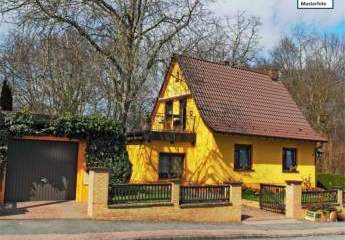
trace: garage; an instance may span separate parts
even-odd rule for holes
[[[5,202],[37,201],[68,200],[76,200],[76,179],[78,151],[78,143],[67,141],[48,141],[21,139],[11,139],[8,145],[8,163],[6,172],[5,191]]]

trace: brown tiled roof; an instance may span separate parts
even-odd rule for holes
[[[280,81],[274,81],[267,75],[253,71],[235,68],[223,64],[182,56],[174,56],[173,61],[177,61],[180,65],[189,87],[198,107],[202,117],[208,127],[217,132],[261,136],[317,141],[327,141],[322,137],[314,130],[311,127],[284,86]]]

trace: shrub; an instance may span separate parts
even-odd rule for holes
[[[1,109],[7,111],[12,111],[13,105],[13,100],[11,87],[9,85],[7,80],[4,80],[1,91],[0,102]]]
[[[324,174],[318,174],[317,177],[317,181],[319,186],[329,190],[335,187],[340,187],[345,188],[345,176],[343,175]]]
[[[248,188],[244,188],[242,191],[242,198],[248,200],[255,201],[259,201],[260,195],[259,197],[259,192],[255,191],[254,189]]]

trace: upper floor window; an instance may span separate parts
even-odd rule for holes
[[[176,178],[181,178],[183,171],[183,163],[184,155],[182,154],[161,153],[160,153],[159,158],[159,178],[161,179]]]
[[[165,117],[167,118],[172,116],[173,114],[173,101],[167,101],[165,104]]]
[[[179,107],[180,125],[183,130],[187,129],[186,128],[187,116],[187,99],[184,98],[179,100]]]
[[[235,145],[234,168],[236,170],[251,170],[252,168],[252,146],[250,145],[243,145],[237,144]]]
[[[294,148],[283,148],[283,171],[296,171],[297,165],[297,150]]]
[[[177,71],[176,78],[175,76],[175,81],[178,82],[180,81],[180,71]]]

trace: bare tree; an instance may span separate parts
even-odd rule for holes
[[[14,95],[17,109],[24,107],[35,112],[52,114],[71,113],[81,113],[93,111],[97,100],[100,100],[99,89],[95,83],[99,81],[101,74],[98,67],[96,59],[83,39],[78,35],[72,32],[66,32],[59,35],[55,34],[48,34],[40,35],[39,37],[26,29],[20,29],[20,31],[12,32],[8,38],[1,47],[0,58],[0,65],[1,75],[9,79],[14,87]]]
[[[292,35],[282,38],[279,44],[272,52],[272,56],[273,64],[279,67],[282,72],[282,79],[309,121],[314,127],[328,136],[329,140],[324,157],[318,165],[322,171],[326,171],[341,172],[345,171],[345,130],[345,73],[344,69],[345,49],[345,40],[344,36],[340,36],[308,32],[304,29],[299,28],[294,31]]]
[[[108,79],[112,81],[111,85],[113,89],[111,94],[116,102],[118,113],[115,117],[125,124],[127,120],[131,104],[136,98],[140,90],[145,83],[155,65],[164,46],[188,27],[195,18],[204,11],[202,0],[161,1],[149,0],[134,0],[130,1],[114,0],[91,0],[87,1],[73,0],[66,1],[46,0],[5,0],[0,3],[0,9],[2,13],[11,12],[18,24],[32,24],[44,31],[45,26],[55,26],[56,32],[64,28],[71,28],[86,40],[94,50],[103,56],[107,61],[105,68],[107,68]]]
[[[224,19],[213,18],[213,21],[207,25],[209,29],[205,35],[196,45],[193,50],[195,55],[204,58],[206,58],[218,61],[228,61],[231,66],[246,66],[253,63],[258,54],[261,49],[259,45],[260,35],[259,29],[261,25],[261,20],[257,17],[249,15],[244,11],[238,12],[235,16],[229,17],[229,16]]]

